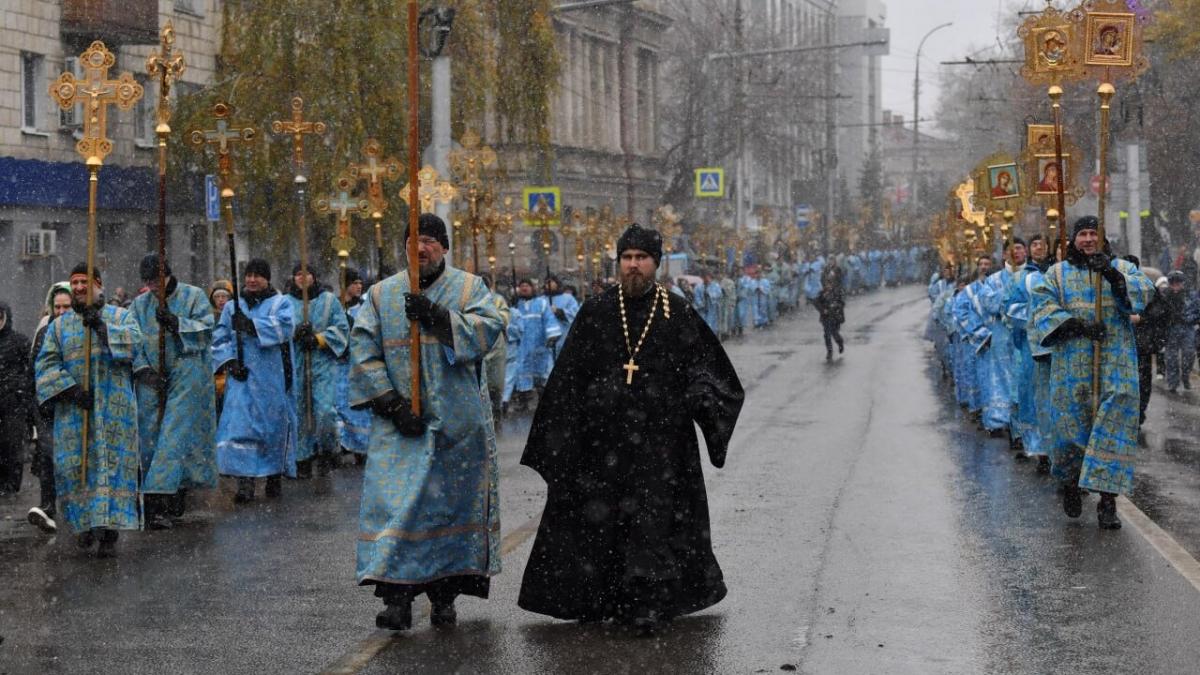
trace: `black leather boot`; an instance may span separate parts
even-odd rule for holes
[[[1078,518],[1082,512],[1082,495],[1080,489],[1075,481],[1068,481],[1063,484],[1063,507],[1065,514],[1072,518]]]
[[[1097,506],[1097,514],[1099,527],[1103,529],[1116,530],[1121,528],[1122,524],[1117,514],[1115,499],[1115,495],[1108,493],[1101,493],[1101,498]]]
[[[406,599],[395,599],[388,603],[383,611],[376,615],[376,626],[381,629],[399,631],[412,629],[412,602],[410,597]]]

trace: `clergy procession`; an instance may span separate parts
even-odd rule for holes
[[[1185,3],[1071,0],[979,17],[977,8],[926,0],[583,0],[189,3],[14,0],[0,35],[20,56],[15,133],[0,136],[0,256],[20,252],[0,273],[0,673],[340,673],[1195,673],[1200,662],[1200,405],[1190,382],[1200,343],[1200,182],[1162,143],[1188,151],[1187,104],[1165,117],[1153,108],[1200,79],[1200,10]]]

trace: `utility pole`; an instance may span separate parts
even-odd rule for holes
[[[917,207],[919,192],[919,144],[920,140],[919,129],[920,63],[923,47],[928,38],[940,30],[952,26],[953,22],[948,22],[932,28],[921,40],[915,57],[914,98],[913,125],[913,142],[910,187],[910,213],[915,213]]]

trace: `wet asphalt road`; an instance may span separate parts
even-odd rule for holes
[[[320,672],[421,673],[742,673],[799,671],[809,673],[1195,673],[1200,662],[1200,593],[1133,527],[1100,533],[1088,500],[1083,518],[1072,522],[1060,514],[1053,484],[1012,460],[1003,442],[978,435],[939,387],[921,332],[928,304],[922,290],[910,286],[849,300],[846,357],[826,365],[816,317],[808,312],[728,346],[749,395],[724,471],[706,470],[715,549],[731,592],[726,600],[705,612],[678,620],[662,637],[646,640],[612,626],[582,626],[524,613],[514,603],[545,490],[537,475],[517,464],[528,419],[508,420],[501,429],[501,489],[505,571],[493,581],[491,600],[461,599],[457,629],[434,632],[423,617],[411,633],[394,635],[372,628],[378,601],[352,581],[359,470],[348,466],[328,478],[286,483],[284,499],[234,510],[231,484],[202,502],[175,531],[126,534],[116,560],[95,560],[77,553],[70,537],[43,538],[19,520],[32,494],[0,502],[0,666],[0,673]],[[1200,470],[1194,437],[1200,420],[1189,398],[1164,396],[1160,388],[1146,432],[1147,450],[1137,503],[1194,555],[1200,546]]]

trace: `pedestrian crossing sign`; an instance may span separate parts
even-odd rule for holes
[[[556,186],[531,186],[523,188],[522,201],[525,210],[541,225],[558,225],[561,219],[562,209],[561,189]]]
[[[723,168],[701,168],[695,170],[695,196],[699,198],[723,198],[725,195],[725,177]]]

